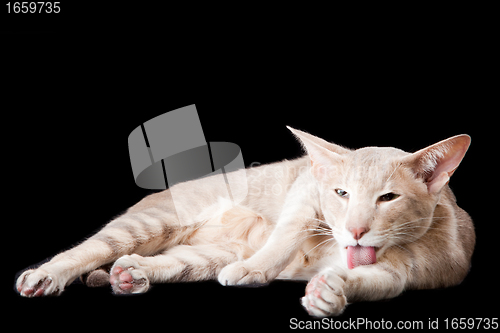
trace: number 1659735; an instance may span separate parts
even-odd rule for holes
[[[60,2],[13,2],[13,3],[9,2],[6,4],[8,13],[20,14],[33,13],[44,13],[51,14],[53,13],[56,14],[61,12]]]

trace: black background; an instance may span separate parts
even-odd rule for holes
[[[288,329],[291,318],[310,320],[299,304],[306,284],[278,281],[259,289],[225,288],[214,282],[156,285],[146,295],[114,297],[108,289],[92,289],[73,284],[58,298],[25,299],[16,295],[13,284],[16,273],[75,244],[151,192],[135,186],[128,154],[127,137],[134,128],[157,115],[191,104],[196,104],[207,141],[227,141],[239,144],[246,165],[296,158],[302,152],[285,124],[351,148],[367,146],[393,146],[412,152],[453,135],[466,133],[472,136],[472,146],[450,183],[459,203],[473,218],[478,236],[470,274],[460,286],[442,290],[408,291],[394,300],[352,304],[338,320],[362,317],[372,320],[422,320],[427,328],[429,319],[440,318],[441,329],[445,318],[499,317],[494,305],[498,295],[496,269],[498,226],[491,214],[495,207],[491,202],[496,186],[495,157],[496,110],[491,48],[486,26],[456,21],[449,25],[432,18],[433,28],[417,20],[400,30],[404,18],[357,30],[354,24],[347,28],[334,19],[315,20],[307,29],[300,16],[282,21],[234,18],[202,21],[185,14],[172,24],[173,15],[150,14],[152,19],[135,16],[131,8],[127,16],[67,14],[59,21],[45,18],[15,18],[4,34],[3,87],[3,143],[4,225],[9,226],[2,236],[14,246],[4,246],[4,256],[11,258],[4,272],[9,319],[27,326],[57,319],[89,330],[103,324],[93,318],[104,318],[111,328],[178,326],[194,329]]]

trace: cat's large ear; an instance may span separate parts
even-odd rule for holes
[[[464,134],[452,137],[420,150],[404,158],[403,163],[411,168],[417,176],[423,179],[427,186],[429,193],[438,193],[448,182],[450,178],[459,165],[469,147],[471,140],[470,136]]]
[[[321,177],[326,172],[326,168],[330,167],[335,161],[341,159],[341,155],[350,152],[350,150],[334,144],[312,135],[296,129],[287,126],[288,129],[301,141],[311,160],[311,164],[313,172],[317,177]]]

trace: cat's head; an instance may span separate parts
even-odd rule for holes
[[[464,156],[470,144],[470,137],[466,135],[455,136],[413,153],[408,153],[395,148],[368,147],[355,150],[350,150],[328,142],[304,132],[289,128],[302,142],[310,158],[312,174],[319,192],[321,209],[326,221],[329,225],[335,238],[341,249],[347,251],[347,267],[352,268],[360,265],[373,263],[380,254],[390,247],[415,241],[426,233],[432,221],[431,217],[445,187]]]

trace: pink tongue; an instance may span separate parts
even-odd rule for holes
[[[348,246],[347,251],[347,260],[348,268],[351,269],[361,265],[368,265],[376,263],[376,256],[374,247],[366,247],[358,245],[356,246]]]

